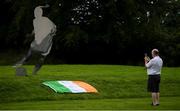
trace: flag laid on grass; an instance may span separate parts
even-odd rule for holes
[[[41,83],[49,87],[55,91],[55,92],[62,93],[97,93],[97,90],[92,86],[84,82],[80,81],[49,81]]]

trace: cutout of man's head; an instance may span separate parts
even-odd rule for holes
[[[42,6],[39,6],[35,8],[34,13],[35,18],[37,18],[42,17],[43,13],[43,11],[41,7]]]

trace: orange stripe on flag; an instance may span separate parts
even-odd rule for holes
[[[97,93],[98,91],[92,86],[84,82],[80,81],[73,81],[73,82],[83,88],[88,92],[93,92]]]

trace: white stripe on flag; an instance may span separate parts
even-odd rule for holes
[[[87,92],[85,89],[79,86],[71,81],[58,81],[58,82],[66,87],[74,93],[76,93]]]

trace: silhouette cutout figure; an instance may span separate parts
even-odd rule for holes
[[[46,57],[50,52],[53,43],[52,40],[54,35],[55,37],[56,31],[56,25],[48,18],[44,16],[43,17],[43,12],[42,8],[46,7],[44,6],[37,6],[34,11],[34,17],[35,17],[33,21],[33,25],[34,29],[32,32],[34,35],[34,39],[31,44],[28,52],[20,61],[16,63],[13,67],[19,67],[21,66],[31,58],[31,56],[35,54],[39,55],[39,59],[33,70],[33,73],[31,74],[36,74],[42,66]]]

